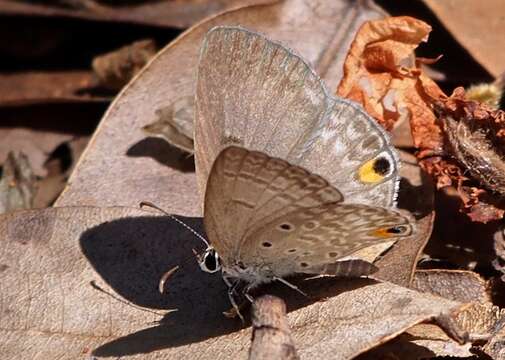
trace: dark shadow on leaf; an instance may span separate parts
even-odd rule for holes
[[[95,227],[85,232],[80,239],[82,251],[100,276],[116,291],[114,292],[133,304],[154,310],[167,309],[179,309],[164,316],[155,327],[146,320],[146,328],[111,341],[94,350],[95,356],[113,356],[118,357],[135,354],[148,353],[165,348],[176,347],[239,331],[243,326],[239,320],[226,318],[222,313],[230,308],[226,287],[219,274],[208,274],[201,271],[191,250],[203,251],[204,245],[197,238],[173,221],[164,217],[140,217],[112,221]],[[375,282],[368,279],[343,279],[325,278],[306,280],[298,278],[291,281],[312,296],[307,298],[281,284],[270,284],[262,287],[254,295],[259,295],[266,292],[279,296],[287,301],[288,312],[294,310],[333,295]],[[158,282],[163,273],[177,264],[180,269],[166,282],[164,295],[158,293]],[[200,218],[180,218],[196,230],[202,233],[202,222]],[[249,308],[244,308],[243,314],[248,316]]]
[[[166,141],[160,138],[152,137],[147,137],[133,145],[127,151],[126,155],[132,157],[150,157],[157,161],[160,164],[174,168],[184,172],[195,172],[194,158],[193,156],[171,145]]]

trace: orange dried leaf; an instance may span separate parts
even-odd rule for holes
[[[431,108],[431,101],[445,96],[435,83],[421,72],[420,64],[427,61],[416,61],[413,52],[420,42],[426,41],[431,28],[428,24],[410,17],[391,17],[382,20],[370,21],[364,24],[360,29],[350,49],[344,65],[344,76],[337,90],[337,95],[360,102],[371,115],[387,129],[391,129],[398,120],[405,117],[410,120],[415,147],[426,149],[440,148],[442,142],[441,130],[435,123],[436,118]]]

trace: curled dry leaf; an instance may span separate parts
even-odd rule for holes
[[[414,156],[402,151],[400,155],[402,166],[400,170],[401,179],[400,183],[399,200],[398,206],[411,212],[416,220],[416,230],[412,235],[402,241],[398,242],[381,258],[375,263],[380,270],[373,277],[385,281],[389,281],[402,286],[410,287],[419,257],[430,237],[432,232],[435,214],[434,209],[434,188],[431,180],[417,164],[416,158]],[[423,197],[418,195],[423,193]]]
[[[183,34],[159,53],[122,93],[113,104],[103,119],[82,159],[70,179],[69,184],[55,205],[128,205],[135,206],[142,201],[154,201],[168,211],[188,215],[200,214],[200,202],[193,173],[181,170],[180,157],[170,147],[146,136],[142,129],[156,118],[155,111],[166,107],[183,97],[193,96],[195,88],[195,75],[201,43],[206,32],[214,26],[226,24],[238,24],[260,32],[295,49],[316,68],[317,72],[326,80],[329,88],[335,88],[341,77],[341,67],[355,31],[365,20],[380,18],[384,13],[368,2],[351,2],[343,0],[293,0],[271,4],[250,6],[224,13],[200,23]],[[305,41],[300,42],[301,33]]]
[[[121,48],[94,58],[92,63],[92,67],[99,81],[99,85],[112,90],[119,90],[131,80],[140,70],[155,54],[157,50],[154,40],[150,39],[137,41]]]
[[[505,310],[498,307],[493,304],[487,291],[487,284],[478,274],[468,271],[446,270],[426,270],[422,271],[417,271],[413,285],[417,290],[430,293],[460,302],[470,303],[470,305],[459,310],[452,318],[459,327],[468,333],[468,338],[478,346],[482,346],[483,342],[492,338],[499,328],[499,324],[505,320]],[[435,334],[435,331],[424,329],[419,329],[417,326],[408,331],[412,334],[418,334],[422,332]]]
[[[175,100],[173,103],[156,111],[157,120],[154,122],[143,127],[143,129],[148,135],[161,137],[171,144],[182,150],[191,154],[194,152],[193,140],[194,96],[186,96]]]
[[[37,191],[36,183],[36,179],[27,157],[23,152],[10,152],[2,166],[0,174],[0,214],[14,210],[31,208],[33,204],[35,195]]]
[[[337,95],[360,102],[371,116],[372,116],[387,129],[391,130],[396,122],[410,121],[415,146],[419,148],[431,148],[440,141],[441,133],[439,128],[435,124],[435,117],[430,107],[431,96],[435,98],[443,94],[436,84],[421,72],[420,62],[415,60],[413,52],[420,42],[426,41],[431,28],[428,24],[410,17],[390,17],[386,19],[366,22],[360,29],[350,49],[344,65],[344,76],[337,89]]]
[[[487,292],[487,284],[478,274],[470,271],[452,270],[417,270],[411,287],[422,292],[427,292],[449,299],[466,303],[478,301],[491,301]]]
[[[58,358],[76,358],[86,354],[102,357],[112,356],[125,358],[164,359],[193,356],[203,359],[228,358],[245,358],[252,334],[249,328],[240,330],[240,321],[224,319],[222,313],[229,305],[222,277],[202,273],[196,262],[181,261],[191,254],[191,249],[202,245],[191,233],[183,231],[177,223],[158,214],[130,208],[59,207],[42,210],[21,211],[0,216],[0,231],[3,251],[0,255],[0,268],[2,280],[3,312],[0,349],[5,359],[16,359],[21,351],[25,357]],[[304,290],[317,298],[324,297],[328,300],[314,302],[285,287],[277,287],[288,304],[288,318],[293,330],[292,336],[301,357],[345,359],[353,357],[399,334],[416,324],[460,309],[459,303],[386,283],[378,283],[368,279],[347,279],[343,281],[319,279],[304,282]],[[171,277],[169,296],[162,296],[157,290],[159,278],[166,269],[179,264],[181,269]],[[197,229],[201,226],[201,219],[185,218],[185,222]]]

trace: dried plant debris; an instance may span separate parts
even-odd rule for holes
[[[19,209],[27,209],[32,207],[37,189],[36,184],[36,179],[26,155],[21,152],[10,152],[2,166],[0,180],[0,214]]]
[[[119,90],[131,80],[157,52],[157,48],[153,39],[146,39],[137,41],[131,44],[95,58],[92,63],[92,67],[98,79],[98,85],[111,90]]]
[[[501,279],[505,282],[505,229],[500,226],[496,231],[493,237],[494,239],[494,249],[496,254],[496,258],[493,262],[493,267],[498,271],[502,273]]]
[[[193,139],[193,124],[194,98],[190,96],[178,98],[171,104],[165,107],[158,109],[155,113],[158,118],[156,121],[142,128],[148,135],[161,137],[171,144],[182,150],[191,154],[194,152]]]
[[[0,2],[0,14],[6,15],[31,16],[64,17],[101,21],[128,22],[155,26],[185,28],[190,26],[206,17],[228,9],[246,5],[251,3],[274,2],[266,0],[185,0],[181,1],[165,0],[125,0],[121,1],[95,0],[60,0],[54,1],[4,0]]]
[[[505,74],[501,74],[494,82],[490,83],[482,83],[470,86],[466,90],[466,96],[469,100],[473,100],[490,106],[493,110],[498,110],[500,106],[500,102],[503,96],[504,85],[505,79]]]
[[[86,70],[72,70],[68,71],[50,71],[46,72],[38,71],[30,71],[5,74],[0,74],[0,105],[5,106],[15,106],[36,104],[43,103],[63,103],[74,102],[78,103],[87,102],[105,102],[110,100],[110,97],[96,94],[91,90],[94,85],[93,72]]]
[[[505,202],[503,198],[505,194],[505,159],[504,155],[505,135],[505,113],[501,110],[495,110],[484,104],[466,99],[464,88],[457,88],[450,97],[441,98],[434,102],[440,125],[443,129],[445,137],[440,144],[443,148],[442,155],[436,155],[423,158],[421,164],[437,180],[437,187],[452,186],[456,188],[463,203],[462,209],[473,221],[484,222],[502,218],[505,212]]]

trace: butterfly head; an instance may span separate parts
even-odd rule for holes
[[[202,255],[196,255],[201,269],[202,270],[209,273],[214,273],[221,270],[221,261],[218,253],[213,247],[209,246]]]

